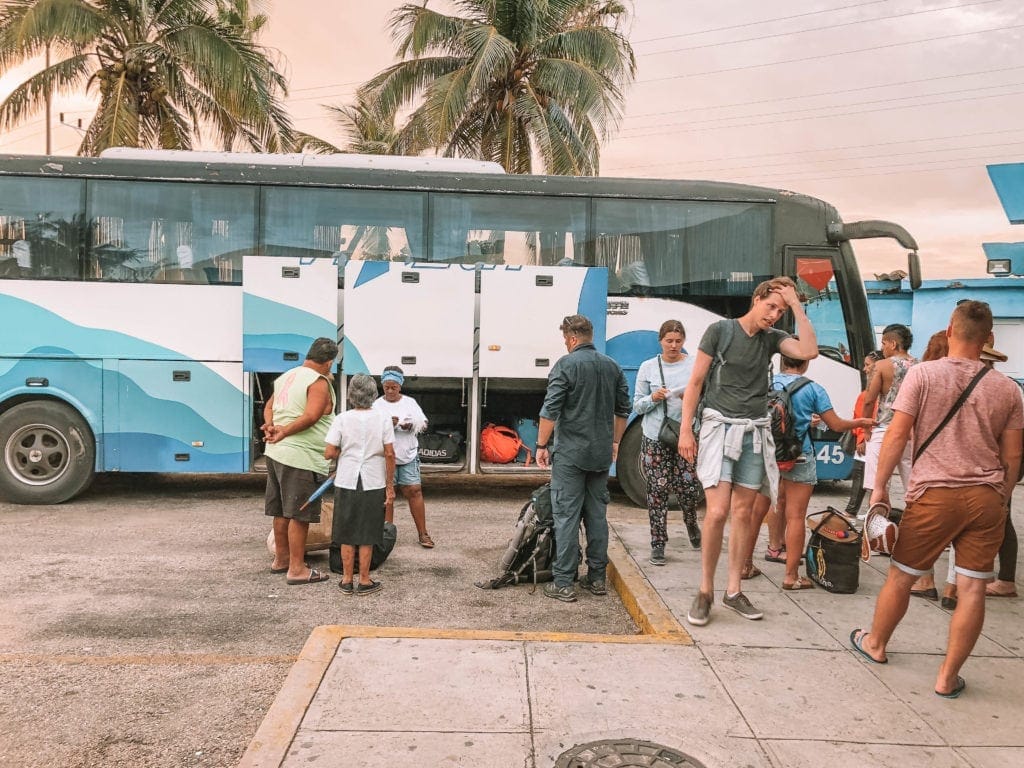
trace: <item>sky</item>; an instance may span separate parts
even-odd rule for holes
[[[918,241],[925,280],[985,276],[985,257],[980,243],[1024,241],[1024,231],[1010,226],[986,173],[985,164],[1024,161],[1024,3],[1016,0],[712,0],[635,0],[626,29],[639,62],[636,81],[626,89],[624,117],[601,151],[602,176],[707,179],[782,188],[818,197],[834,205],[844,220],[881,219],[902,224]],[[322,106],[349,102],[357,85],[396,60],[386,20],[401,3],[390,0],[275,0],[265,3],[271,17],[260,41],[278,52],[290,83],[289,107],[297,128],[338,143],[342,137]],[[859,241],[855,247],[864,277],[906,267],[905,251],[891,241]],[[43,153],[43,120],[40,114],[15,131],[0,135],[0,152]],[[53,111],[65,110],[66,123],[90,117],[89,101],[80,97],[58,100]],[[55,154],[74,154],[79,139],[75,128],[57,125],[53,139]],[[31,70],[23,66],[0,77],[0,97]]]

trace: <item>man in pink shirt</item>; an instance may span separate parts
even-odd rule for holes
[[[950,541],[955,546],[958,605],[951,618],[946,656],[938,671],[934,692],[945,698],[957,698],[965,688],[965,681],[958,674],[980,635],[984,619],[986,582],[994,576],[994,557],[1001,544],[1008,501],[1020,468],[1024,409],[1015,383],[1000,373],[988,370],[946,424],[941,426],[971,382],[985,367],[980,361],[981,349],[992,337],[992,315],[988,304],[970,300],[955,307],[947,332],[950,353],[946,358],[916,365],[909,370],[893,406],[895,412],[881,449],[871,504],[888,503],[887,482],[910,440],[915,456],[906,496],[907,504],[893,551],[888,577],[878,597],[870,632],[856,628],[849,637],[854,649],[872,663],[887,663],[886,646],[908,607],[912,585],[918,577],[929,570]]]

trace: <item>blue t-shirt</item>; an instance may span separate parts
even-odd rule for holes
[[[797,434],[803,437],[803,453],[809,457],[813,457],[813,448],[809,432],[810,422],[812,414],[821,414],[834,408],[825,389],[815,382],[811,381],[792,395],[790,401],[793,413],[794,425]],[[800,378],[801,374],[780,373],[774,375],[772,389],[780,390]]]

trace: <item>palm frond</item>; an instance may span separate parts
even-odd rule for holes
[[[466,24],[466,19],[446,15],[420,5],[406,4],[396,9],[391,16],[389,22],[393,38],[397,44],[397,54],[403,58],[407,56],[419,57],[428,52],[438,53],[463,54],[457,47],[461,33]]]
[[[328,141],[304,132],[296,131],[293,137],[293,151],[300,152],[307,152],[313,154],[335,154],[344,153],[344,151]]]
[[[87,82],[90,70],[88,56],[78,55],[60,61],[33,75],[14,89],[0,105],[0,129],[10,129],[45,107],[47,94],[65,94],[77,89]]]

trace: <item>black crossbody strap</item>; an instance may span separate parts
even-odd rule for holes
[[[982,369],[975,375],[942,421],[931,434],[914,452],[913,460],[915,463],[923,453],[942,430],[951,420],[963,405],[970,394],[979,382],[991,369],[987,366],[983,365]]]
[[[661,355],[659,353],[658,358],[658,363],[659,371],[661,378],[662,387],[665,388],[666,386],[662,363]],[[668,419],[667,408],[667,399],[663,399],[662,401],[664,416],[664,418]]]

